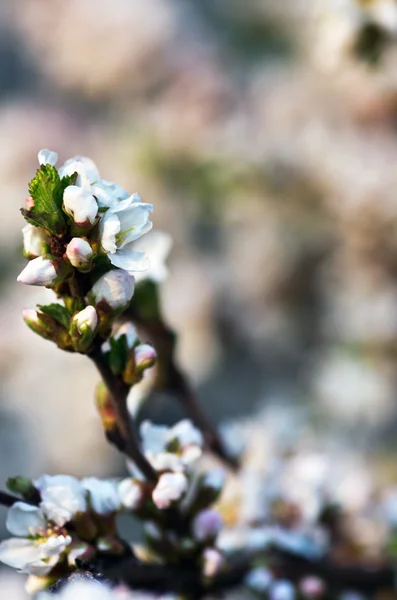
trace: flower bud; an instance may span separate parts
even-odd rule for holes
[[[326,590],[325,584],[323,580],[315,576],[305,576],[300,582],[299,588],[304,597],[313,599],[318,598],[324,595]]]
[[[248,574],[245,580],[246,585],[252,590],[258,594],[262,594],[266,592],[271,584],[274,578],[272,573],[268,569],[264,567],[258,567],[251,570]]]
[[[54,282],[57,277],[57,273],[52,261],[39,256],[29,262],[17,278],[18,281],[28,285],[45,286],[49,286]]]
[[[49,247],[49,239],[46,233],[43,229],[34,226],[28,223],[27,225],[22,228],[24,251],[24,256],[29,259],[32,259],[41,256],[47,252]]]
[[[155,364],[157,355],[155,350],[150,344],[140,344],[131,350],[123,372],[123,380],[128,385],[134,385],[142,379],[144,371]]]
[[[155,488],[153,491],[152,496],[153,501],[160,510],[169,508],[172,504],[180,499],[184,495],[187,490],[188,484],[186,477],[181,473],[166,473],[161,475]]]
[[[65,212],[73,217],[74,222],[81,228],[90,229],[95,222],[98,211],[98,206],[96,201],[90,190],[87,188],[72,185],[67,187],[64,191],[63,199]]]
[[[57,344],[59,348],[66,350],[72,350],[72,345],[69,333],[64,327],[51,316],[31,309],[23,309],[23,318],[28,327],[33,330],[36,334]]]
[[[86,272],[91,270],[92,262],[92,258],[94,254],[89,242],[83,239],[78,237],[74,237],[69,243],[66,248],[66,254],[70,262],[73,266],[81,271]]]
[[[86,352],[91,344],[98,324],[98,318],[96,310],[93,306],[88,306],[74,316],[71,323],[70,332],[74,348],[78,352]]]
[[[133,296],[134,290],[134,277],[124,270],[119,269],[112,270],[100,277],[93,287],[91,292],[96,304],[99,308],[118,310],[127,306]]]
[[[224,559],[220,552],[212,548],[206,548],[203,554],[203,573],[205,577],[214,577],[221,569],[224,564]]]
[[[45,339],[52,339],[55,335],[58,328],[58,324],[52,317],[46,316],[42,319],[43,315],[32,309],[24,309],[22,314],[25,322],[33,331]]]
[[[143,502],[144,498],[144,491],[141,483],[133,478],[126,478],[119,483],[118,490],[119,495],[122,503],[125,508],[131,510],[136,510],[140,508]]]
[[[43,165],[48,164],[54,167],[57,162],[58,158],[58,154],[55,152],[48,149],[41,149],[38,154],[38,161],[40,165]]]
[[[97,386],[95,396],[95,403],[101,419],[104,428],[106,432],[114,431],[117,427],[117,416],[113,405],[112,398],[108,390],[103,382],[100,382]]]
[[[198,513],[193,522],[192,526],[194,535],[196,539],[202,542],[206,542],[214,540],[221,530],[223,526],[223,522],[219,512],[213,509],[207,509]]]
[[[143,371],[153,366],[156,362],[157,354],[153,346],[149,344],[139,344],[135,349],[135,359],[136,369],[139,371]]]
[[[270,590],[269,595],[270,600],[295,600],[296,596],[294,587],[292,583],[286,580],[278,580],[272,585]]]
[[[76,323],[79,333],[84,334],[88,329],[91,333],[96,329],[98,321],[96,310],[93,306],[87,306],[86,308],[79,312],[73,317],[73,321]]]

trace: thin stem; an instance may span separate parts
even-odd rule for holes
[[[157,474],[141,451],[138,435],[127,408],[127,397],[130,388],[114,375],[108,366],[99,347],[95,347],[89,355],[96,366],[113,400],[113,405],[117,419],[118,431],[124,443],[123,451],[134,461],[141,472],[150,481],[157,482]],[[121,443],[118,435],[118,440],[117,447],[121,450]]]
[[[29,504],[36,505],[36,502],[25,500],[27,499],[22,499],[15,496],[6,492],[0,491],[0,505],[7,507],[10,507],[17,502],[23,502]]]
[[[189,383],[188,379],[178,366],[175,359],[176,336],[169,326],[161,320],[145,320],[130,310],[129,315],[132,320],[147,333],[158,354],[159,375],[157,383],[158,389],[164,389],[174,393],[179,401],[203,434],[208,447],[220,458],[234,470],[238,469],[239,465],[238,461],[228,453],[216,428],[199,402]]]

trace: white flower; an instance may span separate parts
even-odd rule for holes
[[[252,590],[261,594],[267,591],[274,578],[271,572],[267,569],[263,567],[257,567],[249,572],[245,580],[246,585],[252,589]]]
[[[90,502],[93,509],[97,514],[102,514],[102,515],[116,512],[120,510],[121,506],[121,501],[119,496],[117,483],[109,480],[103,480],[92,477],[82,479],[82,486],[89,492]]]
[[[192,423],[189,419],[184,419],[180,421],[169,430],[167,437],[168,442],[172,441],[173,439],[177,439],[182,449],[187,446],[192,445],[203,446],[203,437],[201,433]]]
[[[162,452],[156,453],[148,451],[145,453],[146,457],[154,469],[159,472],[163,471],[182,472],[185,470],[185,465],[181,458],[177,455],[172,453],[166,452]]]
[[[188,484],[187,478],[181,473],[166,473],[161,475],[155,488],[152,494],[152,498],[158,509],[166,509],[170,507],[172,503],[178,501],[184,494],[187,490]]]
[[[81,187],[75,185],[71,185],[65,188],[63,196],[64,209],[66,213],[73,217],[75,224],[82,226],[92,226],[95,222],[98,211],[98,206],[96,201],[89,188]]]
[[[222,555],[216,550],[212,548],[206,548],[203,553],[203,574],[207,577],[212,577],[218,573],[222,567],[224,563],[224,559]]]
[[[151,367],[155,364],[157,356],[156,350],[149,344],[139,344],[135,349],[135,358],[136,368],[143,370]]]
[[[96,329],[98,322],[97,312],[93,306],[89,305],[84,309],[76,314],[73,318],[73,321],[76,323],[79,333],[84,334],[88,328],[91,332]]]
[[[107,252],[110,260],[115,266],[130,271],[138,271],[145,270],[148,266],[148,262],[143,252],[136,252],[131,244],[151,229],[152,223],[149,218],[149,214],[153,209],[153,205],[142,203],[138,195],[134,193],[132,196],[109,208],[102,218],[100,225],[101,244],[104,251]]]
[[[10,566],[31,574],[42,576],[47,575],[58,561],[59,557],[71,542],[71,537],[65,532],[56,528],[52,525],[48,526],[48,518],[43,509],[21,502],[16,502],[9,510],[7,514],[6,526],[10,533],[19,537],[6,540],[0,544],[0,561]]]
[[[86,266],[91,264],[91,260],[94,254],[91,246],[88,241],[78,237],[73,237],[66,247],[66,254],[70,262],[74,267],[79,268],[83,268]]]
[[[46,149],[41,149],[38,154],[38,161],[40,165],[48,164],[54,167],[58,160],[58,155],[56,152]]]
[[[148,279],[157,283],[161,283],[168,277],[168,270],[165,263],[173,244],[172,238],[168,233],[160,231],[152,231],[135,242],[133,247],[135,251],[144,252],[147,256],[149,261],[149,265],[147,270],[141,272],[137,272],[136,277],[137,282]]]
[[[128,272],[121,269],[110,271],[99,278],[92,288],[92,293],[97,304],[104,302],[110,307],[115,310],[126,306],[130,301],[134,292],[134,277],[129,274]]]
[[[294,585],[288,581],[284,580],[279,580],[274,583],[271,587],[269,594],[270,600],[295,600],[296,595]]]
[[[118,491],[121,501],[123,505],[126,509],[135,510],[139,507],[142,501],[143,497],[143,493],[142,486],[133,478],[126,478],[120,482],[118,487]]]
[[[96,184],[92,186],[93,193],[97,199],[99,207],[110,207],[129,197],[129,194],[122,187],[115,183],[101,179]]]
[[[100,180],[99,172],[94,162],[90,158],[81,156],[76,156],[69,159],[59,168],[58,172],[60,177],[70,176],[77,172],[78,176],[76,182],[76,186],[84,186],[89,189],[91,186]]]
[[[39,256],[29,262],[17,278],[18,281],[28,285],[47,286],[51,285],[57,276],[56,270],[51,261]]]
[[[65,586],[56,596],[59,600],[116,600],[117,597],[110,588],[97,581],[89,580],[84,581],[73,581]],[[38,600],[53,600],[54,596],[55,595],[44,592],[38,596]]]
[[[44,475],[34,482],[35,486],[40,491],[42,500],[40,505],[48,518],[59,526],[63,526],[66,523],[72,520],[77,513],[85,512],[87,510],[86,493],[85,489],[77,479],[71,476],[63,475],[56,475],[54,476]]]
[[[192,527],[195,538],[200,541],[207,541],[215,538],[221,530],[223,526],[223,522],[219,512],[213,509],[206,509],[198,513],[193,521]]]
[[[164,450],[168,441],[168,434],[169,428],[165,426],[156,425],[147,420],[141,423],[140,429],[140,433],[142,440],[143,447],[145,452],[159,453]]]
[[[43,229],[34,226],[29,223],[22,228],[24,251],[25,256],[30,259],[33,258],[38,257],[46,253],[48,244],[49,244],[49,239],[46,233]]]

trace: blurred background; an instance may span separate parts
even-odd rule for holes
[[[41,147],[58,151],[61,163],[75,153],[94,158],[104,179],[113,180],[155,205],[154,227],[171,233],[175,242],[169,259],[170,275],[161,290],[165,316],[179,334],[178,358],[216,421],[262,418],[259,436],[275,431],[288,442],[304,435],[321,444],[391,463],[395,447],[397,368],[397,57],[394,40],[397,30],[397,7],[393,0],[293,0],[68,0],[1,0],[0,13],[0,486],[10,475],[67,472],[78,476],[122,474],[124,467],[118,454],[105,444],[91,398],[98,376],[85,358],[63,353],[31,332],[22,321],[21,310],[43,300],[47,292],[15,283],[23,264],[20,209],[27,195],[27,184],[37,168],[37,152]],[[160,397],[144,410],[158,420],[172,420],[175,410]],[[21,584],[7,573],[1,581],[14,599]],[[0,534],[5,535],[1,511]]]

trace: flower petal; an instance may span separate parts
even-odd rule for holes
[[[82,484],[89,493],[91,505],[94,511],[99,514],[107,514],[117,512],[121,507],[121,501],[117,489],[117,485],[114,481],[106,480],[101,480],[94,477],[90,477],[82,480]]]
[[[38,154],[38,160],[40,165],[43,165],[48,164],[54,167],[57,162],[58,158],[58,154],[55,152],[48,149],[41,149]]]
[[[42,512],[38,507],[22,502],[17,502],[10,507],[7,513],[6,524],[7,529],[9,530],[11,534],[23,537],[37,533],[45,527],[46,523]]]
[[[117,267],[125,270],[129,272],[144,271],[149,268],[149,260],[147,256],[142,253],[134,251],[126,247],[121,250],[119,250],[113,254],[109,255],[109,258],[112,264]]]
[[[100,225],[101,239],[101,243],[103,248],[106,252],[113,253],[117,251],[116,241],[116,237],[120,230],[121,226],[120,221],[117,215],[113,214],[109,214],[109,210],[102,219]]]
[[[40,560],[40,556],[39,547],[32,540],[15,538],[10,539],[0,543],[0,561],[14,568],[25,570],[27,564]]]

